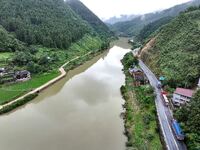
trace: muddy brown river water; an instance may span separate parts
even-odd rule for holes
[[[123,41],[116,43],[114,47],[81,66],[69,72],[67,77],[57,83],[44,91],[34,100],[30,103],[10,113],[0,117],[0,150],[126,150],[125,146],[126,138],[123,133],[124,129],[123,121],[119,114],[123,111],[122,106],[124,102],[120,93],[120,88],[124,83],[125,77],[122,71],[122,66],[120,61],[129,50],[129,46]]]

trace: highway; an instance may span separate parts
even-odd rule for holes
[[[171,128],[171,120],[173,117],[171,110],[166,106],[164,104],[161,97],[161,90],[157,88],[158,79],[156,77],[146,65],[140,60],[139,61],[139,65],[146,75],[149,80],[150,84],[154,87],[156,96],[155,103],[156,103],[156,107],[158,115],[158,117],[161,128],[163,134],[167,149],[170,150],[187,150],[185,143],[181,141],[178,141],[175,136]]]

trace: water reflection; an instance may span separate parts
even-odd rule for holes
[[[122,66],[120,62],[123,56],[128,50],[118,47],[113,47],[105,58],[104,55],[96,60],[94,65],[85,64],[82,66],[69,73],[67,78],[63,80],[41,93],[41,94],[36,100],[8,115],[0,117],[0,144],[2,150],[81,150],[124,150],[126,138],[123,134],[123,122],[119,116],[122,109],[121,104],[122,106],[123,101],[121,97],[119,89],[122,84],[124,84],[124,76],[122,71]]]

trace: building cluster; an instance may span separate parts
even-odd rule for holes
[[[175,93],[174,91],[172,100],[174,105],[176,106],[180,106],[185,104],[189,102],[190,102],[191,99],[194,93],[194,90],[181,88],[176,88]]]
[[[11,82],[15,82],[26,81],[30,79],[31,79],[31,74],[30,72],[26,70],[16,71],[12,71],[8,69],[4,68],[0,68],[0,84],[2,84]]]
[[[195,90],[188,89],[184,88],[179,88],[180,87],[176,88],[176,89],[173,94],[172,101],[174,106],[178,106],[179,107],[188,103],[189,103],[193,96],[195,92]],[[198,90],[200,87],[200,78],[198,84]]]
[[[137,86],[144,85],[148,83],[148,80],[145,74],[142,69],[141,69],[138,67],[133,65],[133,67],[129,68],[129,72],[132,76],[134,79],[134,85]]]

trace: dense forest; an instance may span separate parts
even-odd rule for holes
[[[155,31],[160,32],[156,30],[160,29],[159,28],[168,23],[174,18],[172,17],[165,17],[163,18],[162,18],[153,22],[149,24],[144,26],[144,27],[139,33],[136,37],[137,41],[141,42],[145,42],[146,39],[150,37],[150,35],[154,33]]]
[[[33,73],[45,72],[52,68],[58,62],[63,62],[64,60],[70,58],[71,53],[79,53],[79,50],[83,48],[90,48],[91,50],[104,49],[108,47],[109,43],[108,43],[113,34],[105,24],[79,1],[74,1],[73,6],[83,12],[74,11],[68,3],[62,0],[13,0],[2,0],[0,3],[0,52],[14,52],[15,55],[12,55],[11,61],[8,65],[12,62],[13,69],[20,68],[28,69]],[[79,43],[79,47],[72,51],[73,43]],[[49,51],[45,49],[49,47]],[[82,46],[80,42],[82,42]]]
[[[199,0],[195,0],[187,3],[181,4],[165,10],[159,12],[151,13],[140,16],[137,17],[132,20],[123,22],[119,22],[111,26],[111,29],[115,30],[118,34],[125,36],[136,36],[138,33],[139,35],[140,30],[146,25],[162,18],[169,17],[173,17],[177,16],[180,12],[185,11],[188,7],[192,6],[196,6],[200,5],[200,1]]]
[[[168,24],[158,33],[154,47],[147,52],[143,54],[143,59],[154,71],[158,75],[162,75],[166,76],[167,80],[167,84],[175,88],[176,86],[187,87],[191,87],[195,86],[200,76],[200,23],[199,25],[200,19],[200,9],[196,8],[195,10],[182,13],[175,19]]]
[[[191,7],[184,12],[183,12],[169,23],[163,27],[157,32],[155,33],[156,39],[154,46],[149,49],[149,50],[142,53],[142,58],[151,68],[158,76],[162,75],[166,77],[166,80],[164,84],[166,84],[173,88],[179,87],[194,88],[197,86],[197,82],[200,76],[200,7]],[[176,110],[175,117],[180,121],[186,135],[186,143],[189,150],[196,150],[200,149],[200,126],[199,122],[200,118],[200,110],[199,112],[200,104],[200,89],[194,96],[190,103]]]
[[[71,0],[67,1],[67,2],[72,9],[79,15],[81,16],[81,18],[89,23],[95,31],[96,32],[100,35],[100,37],[104,39],[110,37],[114,35],[106,25],[92,12],[82,3],[78,0]]]
[[[19,50],[23,50],[25,48],[23,43],[15,38],[14,35],[13,35],[8,32],[0,25],[0,52],[4,52],[6,51],[13,52]]]
[[[65,5],[63,0],[19,0],[21,1],[13,0],[2,0],[0,3],[0,24],[8,31],[14,33],[17,38],[18,39],[30,45],[35,44],[40,44],[47,47],[63,48],[67,48],[73,42],[77,40],[82,38],[85,33],[89,33],[91,29],[89,27],[86,22],[82,21],[80,17],[73,12],[68,5]]]

